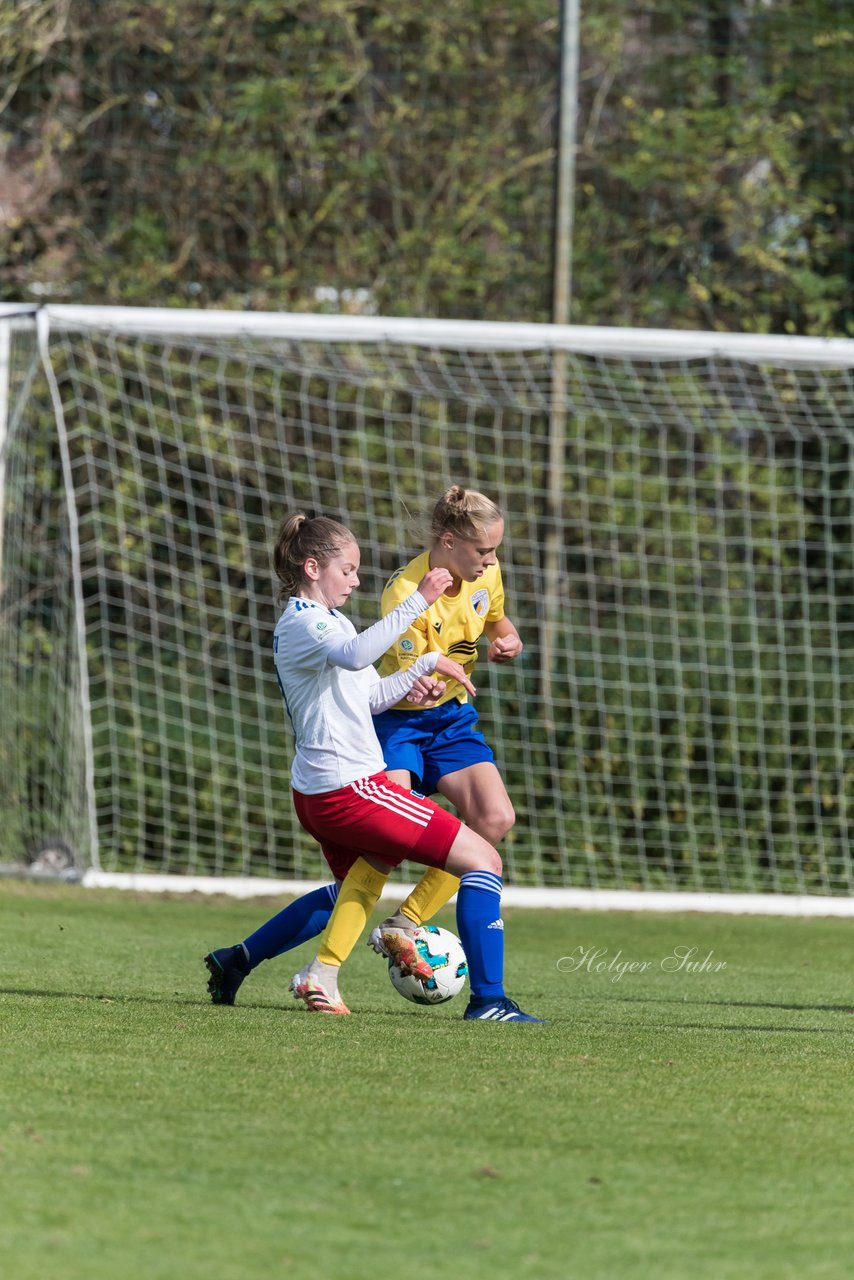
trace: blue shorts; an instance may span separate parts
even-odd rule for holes
[[[437,791],[439,780],[446,775],[480,762],[494,762],[494,755],[478,727],[478,717],[473,705],[452,699],[436,708],[409,711],[387,710],[374,717],[373,723],[383,751],[387,770],[400,769],[410,771],[415,789],[428,796]]]

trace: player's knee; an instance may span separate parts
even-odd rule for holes
[[[475,834],[476,845],[474,850],[475,860],[475,870],[486,870],[498,875],[502,875],[502,859],[496,848],[487,840]]]
[[[450,851],[445,869],[456,875],[462,875],[469,871],[486,870],[498,875],[502,875],[502,860],[496,848],[474,830],[463,825]]]
[[[472,869],[477,870],[486,870],[498,876],[502,876],[502,859],[497,850],[485,840],[481,840]]]
[[[503,865],[501,857],[497,850],[490,845],[489,848],[489,862],[486,869],[498,876],[501,876],[503,872]]]
[[[490,806],[489,810],[480,814],[476,826],[477,831],[492,845],[497,845],[514,826],[516,817],[514,808],[508,798],[505,803],[500,803]]]

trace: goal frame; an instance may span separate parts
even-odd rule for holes
[[[854,369],[854,342],[850,339],[613,328],[571,325],[566,326],[345,315],[187,311],[158,308],[91,307],[48,304],[40,307],[12,306],[0,307],[0,536],[2,540],[6,435],[9,411],[8,335],[10,323],[33,324],[55,414],[65,480],[72,558],[79,549],[73,488],[64,431],[62,399],[53,372],[50,351],[51,334],[103,329],[119,335],[165,338],[176,336],[269,338],[294,337],[316,343],[379,343],[417,348],[480,351],[548,352],[556,362],[565,353],[631,360],[666,359],[685,361],[714,358],[795,368]],[[764,914],[854,916],[854,898],[798,894],[721,894],[687,891],[509,887],[505,896],[508,904],[584,909],[749,912]],[[219,877],[105,871],[100,865],[94,789],[91,732],[84,739],[88,820],[91,840],[90,865],[82,875],[84,885],[242,895],[293,894],[318,882],[282,879]],[[83,601],[76,576],[74,610],[80,659],[79,688],[81,721],[86,735],[89,724]],[[389,885],[388,894],[399,895],[402,885]],[[555,613],[547,598],[546,613]]]

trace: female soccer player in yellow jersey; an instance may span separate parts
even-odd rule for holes
[[[438,500],[432,512],[429,548],[392,575],[383,593],[381,606],[384,616],[407,598],[428,569],[443,568],[450,572],[453,584],[389,647],[379,666],[381,676],[409,668],[423,653],[442,653],[460,663],[471,681],[481,635],[490,641],[486,660],[502,664],[517,658],[524,648],[517,629],[505,613],[505,596],[497,553],[504,531],[503,515],[493,501],[478,491],[452,485]],[[478,717],[464,686],[450,678],[436,699],[414,705],[415,695],[373,718],[390,778],[427,795],[438,791],[452,803],[467,824],[495,847],[513,826],[516,815],[491,751],[478,727]],[[370,944],[387,955],[392,931],[408,931],[431,916],[457,891],[454,877],[433,869],[426,873],[408,900],[371,935]]]

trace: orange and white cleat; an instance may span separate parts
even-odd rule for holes
[[[413,976],[424,982],[433,979],[433,968],[420,953],[417,944],[419,930],[415,927],[412,934],[398,928],[391,928],[381,925],[371,932],[367,945],[386,957],[397,967],[404,976]]]
[[[310,971],[309,965],[292,977],[290,989],[296,999],[301,1000],[309,1011],[337,1015],[349,1015],[351,1011],[342,1000],[336,988],[332,994]]]

